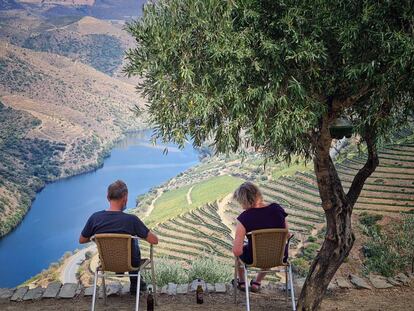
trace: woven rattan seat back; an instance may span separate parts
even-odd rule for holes
[[[123,273],[128,271],[137,270],[131,266],[131,236],[126,234],[95,234],[95,241],[97,246],[102,268],[103,271],[107,271]]]
[[[250,266],[259,268],[264,269],[268,269],[274,267],[287,265],[283,261],[284,256],[284,252],[287,240],[288,234],[288,229],[263,229],[261,230],[256,230],[251,232],[252,245],[253,257],[253,262]]]

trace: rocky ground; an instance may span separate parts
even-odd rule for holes
[[[413,310],[414,302],[414,274],[407,274],[394,277],[394,285],[387,280],[379,283],[375,282],[374,278],[370,278],[370,283],[360,280],[351,275],[348,280],[343,279],[334,281],[321,306],[321,311],[342,310],[375,311]],[[48,288],[39,288],[30,289],[23,287],[16,290],[0,289],[0,310],[6,310],[86,310],[90,308],[92,288],[82,288],[76,284],[66,284],[62,286],[57,282],[49,284]],[[158,295],[158,305],[157,310],[245,310],[244,294],[238,291],[236,306],[234,303],[233,289],[227,284],[208,285],[204,297],[204,305],[195,305],[195,287],[190,284],[180,285],[170,284],[160,289],[161,294]],[[267,310],[271,309],[284,310],[291,310],[290,302],[286,302],[283,288],[280,283],[275,286],[270,286],[263,288],[260,294],[251,294],[251,303],[255,310]],[[130,310],[134,303],[134,298],[128,292],[128,287],[112,284],[107,287],[108,301],[105,307],[102,297],[98,300],[99,310]],[[146,294],[141,294],[141,309],[145,310]],[[301,285],[299,281],[296,287],[296,295],[299,295]]]
[[[322,304],[321,311],[328,311],[337,310],[358,311],[391,311],[410,310],[414,304],[414,291],[413,287],[399,287],[386,290],[342,290],[328,293]],[[156,309],[164,311],[177,310],[187,311],[192,310],[234,311],[239,310],[245,310],[245,305],[240,294],[237,305],[234,304],[233,296],[230,294],[206,294],[204,298],[204,305],[197,305],[195,302],[195,295],[191,293],[186,295],[173,296],[163,295],[159,296],[159,303]],[[5,311],[26,310],[42,311],[45,310],[90,310],[91,297],[78,297],[74,299],[44,299],[40,301],[12,302],[0,302],[0,309]],[[251,305],[254,310],[291,310],[290,305],[286,303],[283,297],[283,293],[279,292],[272,296],[269,294],[264,295],[258,294],[252,294],[251,300]],[[102,299],[100,299],[97,306],[99,310],[131,310],[134,303],[134,297],[127,295],[120,297],[108,297],[107,306],[104,306]],[[146,305],[145,296],[141,296],[143,299],[139,310],[146,310]]]

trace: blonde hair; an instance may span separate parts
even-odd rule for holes
[[[262,198],[262,195],[258,187],[254,184],[250,182],[245,182],[236,189],[233,195],[233,199],[235,199],[243,208],[244,209],[248,209],[253,207],[258,198]]]

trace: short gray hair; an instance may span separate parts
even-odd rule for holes
[[[258,187],[254,184],[250,182],[245,182],[236,189],[233,195],[233,198],[245,209],[252,208],[257,199],[262,197],[262,195]]]
[[[126,195],[128,194],[128,189],[126,183],[121,180],[117,180],[108,186],[107,195],[108,199],[111,200],[117,200],[121,199]]]

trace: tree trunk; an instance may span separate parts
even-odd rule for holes
[[[376,139],[374,127],[366,126],[363,137],[367,144],[368,150],[368,158],[366,163],[359,171],[356,175],[347,194],[345,193],[333,162],[329,154],[332,139],[330,135],[328,125],[333,116],[326,115],[321,121],[320,128],[313,138],[313,145],[315,150],[314,165],[318,186],[323,208],[325,212],[327,226],[326,231],[325,239],[319,252],[311,266],[306,279],[298,301],[297,309],[301,311],[309,311],[317,310],[325,294],[327,287],[338,269],[350,252],[352,248],[355,238],[352,231],[351,222],[352,211],[353,207],[356,202],[366,180],[375,170],[378,165],[378,160],[377,151],[375,145]]]
[[[352,208],[348,201],[336,172],[334,165],[330,160],[328,179],[322,179],[318,177],[318,184],[321,192],[328,192],[332,195],[329,201],[329,209],[325,209],[325,213],[327,224],[325,240],[319,252],[311,266],[299,299],[297,309],[302,311],[317,310],[325,294],[327,288],[331,280],[340,266],[351,250],[355,239],[352,232],[351,223]],[[318,163],[315,163],[315,169],[317,176],[321,174]]]

